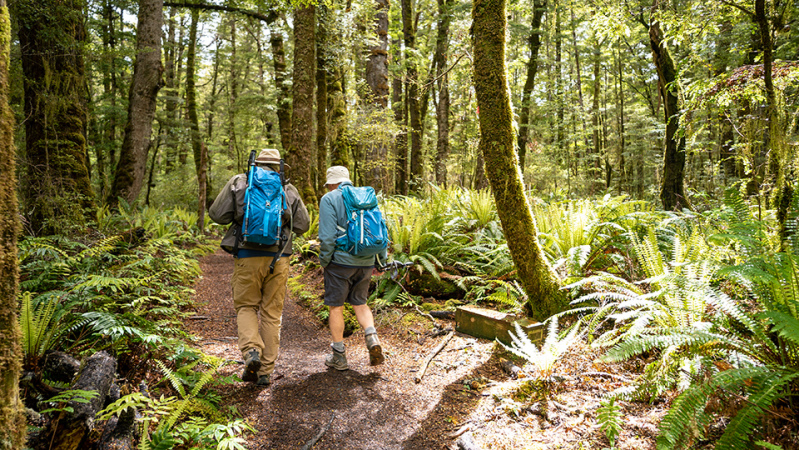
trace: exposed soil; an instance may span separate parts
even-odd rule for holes
[[[459,432],[471,432],[478,447],[485,449],[602,449],[609,444],[596,422],[596,412],[602,395],[622,385],[623,379],[632,376],[623,368],[595,364],[596,355],[588,348],[576,348],[560,364],[549,409],[542,412],[534,400],[514,402],[513,395],[526,381],[512,380],[501,366],[501,358],[509,356],[493,343],[458,333],[434,360],[419,385],[413,381],[422,362],[444,337],[425,334],[426,320],[411,311],[392,310],[376,313],[376,322],[387,359],[382,366],[370,367],[361,329],[345,339],[350,370],[341,372],[326,367],[323,360],[329,351],[329,334],[326,326],[290,293],[284,307],[280,354],[271,386],[262,388],[250,383],[235,383],[221,388],[225,406],[234,407],[258,432],[247,437],[249,449],[298,449],[314,438],[332,419],[332,424],[312,448],[317,449],[453,449]],[[221,251],[200,261],[204,276],[197,286],[198,315],[209,317],[205,320],[191,320],[187,326],[198,336],[204,352],[238,362],[220,370],[225,375],[239,375],[242,368],[236,342],[236,327],[230,286],[233,258]],[[620,449],[653,449],[656,425],[665,411],[665,405],[623,404],[623,429],[617,445]],[[320,293],[321,281],[316,270],[300,279],[313,292]],[[302,264],[293,266],[293,277],[302,273]],[[454,323],[444,321],[441,326],[454,328]],[[416,316],[409,326],[408,315]]]

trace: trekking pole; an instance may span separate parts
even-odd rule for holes
[[[287,196],[285,193],[285,186],[287,183],[284,171],[284,165],[285,167],[284,159],[280,158],[280,167],[279,174],[282,186],[284,186],[284,199],[285,205],[289,212],[289,218],[290,216],[288,234],[283,232],[283,227],[281,226],[280,246],[277,253],[270,264],[269,271],[270,274],[274,273],[274,269],[277,262],[280,258],[289,240],[289,234],[292,233],[293,227],[293,215],[287,200]]]

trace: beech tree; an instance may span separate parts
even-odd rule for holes
[[[294,13],[294,65],[292,95],[293,104],[291,126],[291,144],[285,157],[291,166],[291,178],[301,195],[306,205],[316,205],[316,189],[311,185],[312,169],[315,165],[314,89],[315,85],[316,60],[315,53],[315,6],[311,5],[297,8]]]
[[[18,295],[18,278],[17,239],[20,232],[17,197],[16,159],[14,143],[14,123],[13,114],[9,106],[9,66],[11,31],[9,12],[5,0],[0,0],[0,210],[5,211],[0,216],[0,450],[10,450],[24,448],[26,425],[24,409],[19,397],[18,383],[21,369],[22,350],[20,343],[21,336],[19,328],[17,311]]]
[[[529,297],[528,308],[531,315],[538,320],[543,320],[565,307],[565,294],[560,291],[560,282],[545,258],[538,237],[536,222],[524,190],[515,143],[512,111],[505,59],[506,50],[505,37],[507,27],[506,0],[475,0],[472,11],[473,25],[474,84],[480,115],[480,151],[484,155],[485,171],[495,199],[498,213],[518,275]]]
[[[114,204],[120,197],[131,203],[137,198],[143,185],[146,168],[147,155],[151,145],[152,124],[155,113],[157,93],[164,84],[162,75],[164,70],[161,59],[161,39],[163,20],[163,0],[140,0],[136,38],[136,56],[133,76],[130,87],[127,122],[116,173],[109,203]]]
[[[27,219],[27,225],[31,232],[47,234],[61,230],[65,223],[83,223],[84,214],[94,208],[94,197],[89,175],[85,134],[87,111],[87,97],[83,45],[86,38],[84,10],[85,2],[81,0],[19,0],[14,3],[12,12],[18,24],[22,69],[24,76],[25,145],[22,190],[24,202],[22,210]]]

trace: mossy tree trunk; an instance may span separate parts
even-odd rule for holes
[[[418,69],[415,59],[411,57],[416,48],[416,25],[413,0],[401,0],[403,31],[406,55],[405,61],[407,66],[405,89],[410,132],[410,154],[409,183],[414,191],[421,187],[423,175],[422,142],[422,121],[418,80]]]
[[[543,18],[547,4],[547,0],[534,0],[534,8],[530,35],[528,38],[528,42],[530,50],[530,57],[527,64],[527,70],[526,79],[522,93],[518,140],[517,149],[518,147],[519,160],[522,171],[524,171],[525,159],[530,130],[529,129],[530,112],[532,105],[532,92],[535,85],[535,79],[538,69],[538,55],[541,44],[541,37],[542,31],[541,27]]]
[[[348,137],[347,124],[347,107],[346,96],[344,85],[345,71],[340,65],[331,76],[328,81],[327,94],[330,126],[328,132],[331,144],[330,155],[330,165],[338,165],[346,167],[352,172],[350,153],[351,155],[350,142]]]
[[[437,128],[437,154],[435,166],[435,172],[436,182],[439,186],[446,187],[447,183],[447,161],[450,153],[449,138],[449,129],[450,101],[447,63],[449,50],[450,26],[453,0],[438,0],[438,10],[437,37],[435,57],[435,61],[438,90],[438,100],[436,104]]]
[[[653,60],[658,76],[658,86],[663,104],[666,126],[663,174],[660,197],[664,210],[670,211],[691,208],[684,191],[685,151],[685,138],[678,133],[680,115],[679,97],[675,91],[677,72],[669,51],[663,41],[663,32],[655,15],[656,10],[661,7],[660,0],[654,0],[648,26]]]
[[[312,168],[316,165],[315,154],[314,97],[316,67],[315,46],[315,33],[316,9],[314,5],[296,8],[294,14],[294,61],[292,95],[291,144],[285,158],[291,166],[291,178],[306,205],[316,205],[316,190],[311,184]]]
[[[17,316],[17,295],[18,277],[17,240],[20,230],[17,198],[16,157],[14,145],[14,123],[13,114],[8,104],[9,88],[10,23],[9,12],[5,0],[0,0],[0,210],[5,211],[0,216],[0,450],[24,449],[26,425],[23,406],[19,398],[18,388],[22,351],[20,343],[21,336]]]
[[[316,190],[317,197],[321,197],[327,192],[324,186],[327,162],[328,124],[328,104],[327,100],[328,74],[329,67],[328,60],[325,50],[328,43],[328,26],[331,14],[327,7],[320,4],[318,12],[318,22],[316,36],[316,122],[317,126],[316,135],[316,161],[312,185]]]
[[[388,36],[389,20],[388,16],[390,5],[389,0],[376,0],[375,9],[374,29],[376,36],[374,44],[369,47],[369,54],[366,64],[366,81],[370,88],[373,107],[379,110],[387,109],[389,88],[388,81]],[[372,186],[378,191],[392,192],[393,188],[387,168],[388,160],[388,142],[379,137],[366,145],[366,155],[361,172],[364,184]],[[380,121],[384,120],[386,116],[382,114],[374,116]]]
[[[519,278],[529,296],[528,311],[535,319],[542,320],[559,311],[565,306],[565,294],[560,291],[560,282],[546,260],[537,237],[536,223],[524,191],[515,145],[515,138],[512,126],[512,112],[505,60],[505,36],[507,27],[506,10],[506,0],[475,0],[472,11],[473,25],[474,84],[480,113],[479,120],[481,136],[479,146],[485,160],[485,171],[495,199],[499,216]]]
[[[161,59],[161,39],[163,20],[163,0],[139,0],[139,7],[136,40],[136,56],[129,94],[128,117],[119,160],[109,203],[114,205],[120,197],[131,203],[136,200],[142,188],[146,169],[147,156],[151,143],[152,125],[155,112],[157,95],[164,82],[162,77],[164,70]]]
[[[25,164],[22,174],[23,211],[28,220],[30,232],[48,234],[63,230],[64,221],[83,223],[85,212],[94,207],[94,195],[91,187],[86,156],[86,141],[84,133],[87,114],[87,97],[83,49],[86,37],[84,12],[85,2],[81,0],[18,0],[13,5],[15,17],[19,24],[19,38],[24,81],[25,107]]]
[[[186,65],[186,105],[190,128],[190,135],[198,184],[198,227],[203,230],[206,198],[208,198],[207,187],[207,148],[202,141],[199,126],[199,120],[197,108],[196,77],[196,58],[197,36],[199,17],[199,10],[193,9],[191,13],[191,21],[189,35],[189,42]]]
[[[270,46],[271,44],[275,83],[277,94],[277,110],[278,124],[281,144],[284,151],[289,148],[291,141],[291,130],[292,106],[290,96],[290,89],[288,85],[288,75],[286,69],[285,51],[282,31],[277,26],[273,26],[270,30]]]
[[[404,195],[408,195],[407,146],[407,102],[403,102],[403,82],[401,77],[395,76],[392,82],[392,105],[395,122],[402,127],[395,141],[396,164],[395,173],[395,192]],[[401,48],[401,43],[400,39],[396,38],[392,40],[392,46],[396,51],[394,58],[398,65],[402,65],[403,55],[399,49]]]

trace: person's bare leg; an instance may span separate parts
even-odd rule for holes
[[[345,326],[343,314],[344,306],[337,306],[335,307],[329,307],[329,326],[333,343],[334,342],[343,342],[343,334]]]
[[[362,305],[352,306],[357,320],[364,330],[370,327],[374,327],[374,321],[372,313],[368,305]],[[342,317],[342,337],[343,335],[343,315]]]

